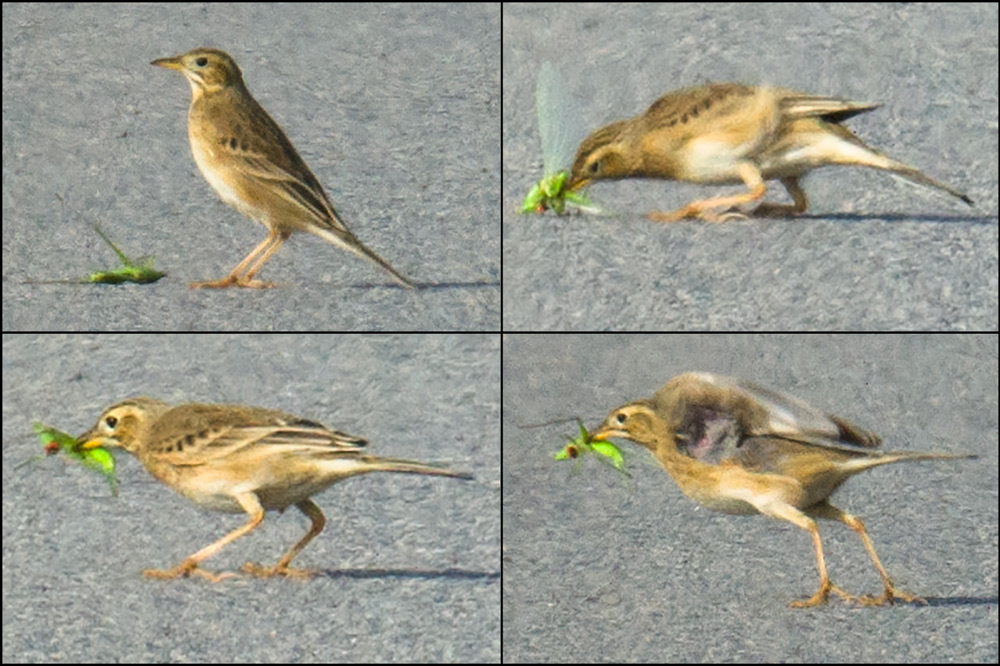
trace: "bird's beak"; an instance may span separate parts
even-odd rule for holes
[[[103,439],[99,438],[95,439],[85,440],[84,436],[78,439],[77,445],[80,450],[87,450],[99,447],[102,443]]]
[[[619,429],[607,426],[602,424],[597,430],[589,435],[591,441],[605,441],[612,438],[618,437],[627,438],[625,433]]]

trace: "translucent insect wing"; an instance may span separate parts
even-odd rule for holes
[[[546,61],[540,66],[536,87],[536,110],[543,155],[544,175],[549,176],[567,167],[573,156],[574,143],[570,133],[572,125],[570,100],[566,93],[561,75],[550,62]]]

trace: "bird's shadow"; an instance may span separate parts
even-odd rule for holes
[[[931,214],[919,215],[900,213],[871,214],[835,213],[827,214],[802,214],[795,216],[794,220],[811,220],[822,221],[827,220],[847,222],[858,222],[881,221],[889,223],[911,222],[930,223],[959,223],[979,225],[997,225],[997,217],[988,215],[951,215]]]
[[[998,596],[988,597],[956,596],[938,597],[925,596],[924,598],[928,606],[933,607],[966,606],[996,606],[998,602]],[[907,605],[920,605],[918,604],[904,604]]]
[[[412,569],[317,569],[312,572],[315,577],[323,577],[333,579],[366,579],[389,578],[414,579],[452,579],[475,580],[494,580],[500,578],[500,572],[492,571],[477,571],[451,568],[440,570]]]

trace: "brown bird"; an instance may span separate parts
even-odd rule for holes
[[[881,605],[899,600],[926,604],[925,600],[897,589],[879,560],[862,520],[831,505],[827,499],[848,477],[876,466],[902,461],[971,458],[976,455],[873,450],[882,442],[878,436],[839,417],[825,413],[797,399],[748,382],[706,373],[686,373],[673,378],[650,399],[634,401],[614,410],[591,436],[594,441],[623,437],[649,449],[686,495],[712,510],[734,514],[762,514],[790,522],[812,534],[820,577],[820,587],[810,599],[791,603],[792,607],[808,607],[825,603],[830,593],[866,605]],[[854,597],[832,584],[828,576],[816,518],[840,521],[858,533],[882,580],[884,591],[880,597]]]
[[[113,446],[133,453],[154,477],[205,509],[231,513],[245,513],[249,521],[168,570],[148,569],[143,575],[166,580],[196,574],[216,582],[237,575],[231,571],[219,574],[202,569],[200,565],[230,543],[255,530],[263,521],[266,511],[296,507],[312,522],[309,530],[272,568],[248,563],[242,572],[261,577],[281,576],[310,577],[317,572],[290,568],[290,563],[325,527],[326,519],[322,510],[311,498],[337,482],[354,476],[377,472],[431,475],[471,480],[471,475],[416,461],[376,456],[363,452],[368,440],[328,428],[321,423],[280,411],[251,406],[192,403],[175,406],[153,398],[140,397],[124,400],[105,409],[94,426],[77,439],[82,450]]]
[[[877,104],[807,94],[785,89],[732,83],[714,83],[681,89],[667,94],[654,102],[644,114],[597,129],[580,144],[566,188],[577,191],[593,181],[632,178],[653,178],[708,184],[745,183],[748,193],[695,201],[671,213],[653,212],[648,215],[652,220],[668,222],[692,217],[714,222],[747,217],[733,207],[760,201],[766,193],[765,180],[779,180],[793,199],[793,205],[760,204],[750,213],[755,216],[791,216],[804,212],[809,202],[798,180],[812,169],[833,165],[858,165],[888,171],[921,186],[940,189],[972,206],[972,200],[965,194],[873,149],[840,123],[856,115],[878,108]]]
[[[253,97],[245,85],[241,71],[231,56],[217,49],[197,48],[184,54],[154,60],[151,64],[178,71],[188,80],[193,95],[188,117],[189,140],[193,156],[204,177],[225,202],[268,228],[268,236],[223,279],[190,283],[192,288],[222,288],[233,287],[270,288],[275,284],[254,279],[256,274],[293,232],[306,231],[378,265],[402,286],[413,289],[413,284],[380,256],[361,242],[349,229],[330,201],[324,190],[282,129]]]

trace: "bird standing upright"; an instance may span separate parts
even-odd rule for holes
[[[250,94],[244,83],[241,70],[226,52],[209,48],[198,48],[181,55],[154,60],[151,64],[179,71],[187,78],[193,94],[188,116],[188,133],[193,156],[204,177],[223,200],[248,217],[264,224],[269,230],[268,236],[223,279],[191,283],[191,287],[225,288],[231,286],[265,288],[275,285],[253,279],[257,272],[294,231],[307,231],[373,262],[389,273],[398,284],[412,289],[413,284],[377,254],[365,246],[348,228],[330,202],[324,190],[280,127]]]

